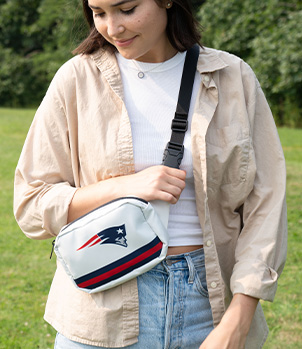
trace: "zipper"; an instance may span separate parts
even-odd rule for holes
[[[50,256],[49,260],[50,258],[51,260],[54,250],[55,240],[53,240],[52,243],[52,248]]]
[[[129,197],[123,197],[112,200],[90,211],[76,219],[65,226],[62,231],[63,231],[69,227],[72,224],[83,218],[89,214],[101,208],[118,201],[128,199],[132,199],[140,201],[147,205],[148,203],[149,202],[141,198],[128,196]]]

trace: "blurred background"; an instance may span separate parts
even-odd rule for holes
[[[71,52],[87,34],[88,29],[82,15],[81,0],[0,0],[0,226],[0,349],[25,349],[38,348],[45,349],[53,347],[55,332],[42,318],[48,292],[55,269],[55,258],[49,260],[51,241],[31,241],[24,236],[15,222],[12,211],[14,171],[29,127],[36,109],[44,95],[52,78],[59,67],[72,56]],[[271,332],[264,349],[302,348],[302,275],[301,271],[302,249],[302,36],[302,0],[268,0],[264,1],[248,0],[192,0],[194,11],[203,29],[203,45],[231,52],[243,58],[254,70],[266,95],[274,115],[287,163],[287,193],[289,228],[288,260],[282,276],[274,303],[262,303]]]
[[[264,1],[248,0],[229,0],[225,1],[215,0],[208,1],[192,0],[194,9],[204,30],[203,37],[203,45],[228,51],[241,57],[251,65],[259,79],[272,108],[278,125],[295,126],[302,126],[302,56],[301,52],[302,36],[302,7],[301,0],[268,0]],[[0,106],[19,107],[36,106],[43,96],[51,78],[62,63],[71,57],[71,52],[86,35],[88,29],[83,19],[79,0],[0,0]]]

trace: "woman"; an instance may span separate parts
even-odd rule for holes
[[[55,348],[198,348],[261,348],[267,336],[267,328],[258,299],[273,300],[279,276],[285,263],[286,247],[285,171],[284,158],[272,116],[258,82],[249,66],[231,54],[201,47],[193,90],[189,118],[189,128],[185,137],[185,151],[181,170],[160,166],[163,151],[170,136],[170,125],[174,114],[186,50],[199,41],[200,37],[187,0],[83,0],[84,12],[91,28],[90,36],[75,51],[80,54],[61,67],[52,82],[32,124],[17,167],[15,181],[15,216],[22,230],[29,238],[40,239],[55,237],[63,226],[98,206],[118,197],[134,195],[149,201],[162,200],[171,204],[168,227],[169,246],[167,259],[150,271],[120,286],[92,295],[79,291],[73,286],[59,263],[56,271],[46,307],[45,318],[58,332]]]

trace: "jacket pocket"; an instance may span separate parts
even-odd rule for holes
[[[234,124],[218,129],[213,129],[209,128],[206,138],[207,170],[207,183],[224,184],[232,183],[233,184],[243,182],[246,180],[249,160],[249,153],[251,148],[251,144],[248,129],[244,129],[241,124]]]

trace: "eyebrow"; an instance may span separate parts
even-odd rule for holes
[[[116,7],[124,4],[127,3],[135,1],[136,0],[122,0],[114,4],[110,5],[110,7]],[[91,5],[91,3],[90,5],[88,1],[88,5],[91,9],[95,9],[96,10],[101,9],[100,7]]]

